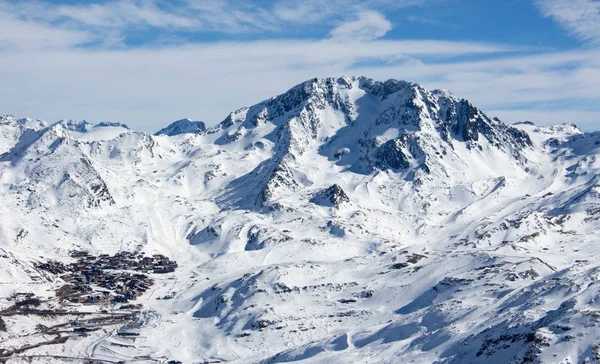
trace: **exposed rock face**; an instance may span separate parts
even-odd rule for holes
[[[410,160],[408,156],[402,150],[407,147],[405,143],[398,139],[394,139],[386,142],[377,150],[376,154],[376,158],[379,163],[380,168],[390,168],[398,170],[407,169],[410,165]]]
[[[349,198],[342,188],[339,185],[335,184],[327,188],[316,193],[314,197],[309,201],[322,206],[330,206],[339,207],[343,203],[351,202]]]
[[[266,227],[261,227],[256,225],[252,225],[248,230],[247,235],[247,241],[244,250],[248,251],[259,250],[266,248],[292,240],[290,236],[277,230]]]
[[[131,129],[125,124],[116,122],[112,122],[104,121],[106,122],[101,122],[99,123],[94,126],[95,128],[104,127],[118,127],[126,129]]]

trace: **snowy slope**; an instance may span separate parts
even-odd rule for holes
[[[52,124],[1,117],[0,128],[0,295],[6,297],[19,290],[50,298],[61,279],[38,272],[32,263],[46,259],[66,260],[71,248],[110,254],[123,250],[165,254],[180,264],[172,279],[158,277],[154,289],[137,300],[145,307],[138,321],[140,336],[126,343],[111,331],[28,350],[28,354],[54,354],[116,361],[137,358],[199,362],[271,363],[297,361],[330,363],[365,362],[379,363],[600,362],[599,232],[600,222],[600,134],[585,134],[572,125],[538,127],[528,122],[509,126],[444,90],[429,91],[414,83],[343,77],[310,80],[259,104],[230,113],[221,123],[205,130],[189,120],[177,122],[155,135],[134,132],[119,124],[94,125],[71,121]],[[15,340],[27,324],[8,318],[0,342]]]

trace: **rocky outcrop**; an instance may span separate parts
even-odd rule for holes
[[[351,202],[348,196],[340,186],[335,184],[327,188],[320,191],[314,195],[310,202],[318,205],[332,207],[339,207],[341,204]]]

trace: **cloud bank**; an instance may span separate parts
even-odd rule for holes
[[[385,9],[424,5],[423,1],[368,1],[334,0],[323,5],[316,1],[268,1],[255,5],[238,6],[232,0],[171,2],[123,0],[91,4],[53,6],[49,2],[29,1],[0,1],[0,83],[1,113],[55,120],[66,118],[124,122],[138,130],[154,131],[174,120],[184,117],[204,120],[210,125],[221,121],[230,111],[259,102],[311,77],[362,75],[382,80],[393,78],[418,82],[429,88],[445,88],[509,122],[527,119],[540,123],[575,122],[589,130],[600,126],[600,107],[594,108],[600,100],[600,52],[593,47],[569,51],[557,51],[518,47],[508,44],[434,40],[397,40],[386,36],[395,25],[386,16]],[[172,29],[182,32],[218,31],[227,34],[255,34],[252,38],[216,41],[179,39]],[[273,39],[267,34],[279,34],[282,27],[302,29],[323,26],[327,28],[321,36]],[[131,32],[146,32],[158,35],[149,42],[128,45]]]

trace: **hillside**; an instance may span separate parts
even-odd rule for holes
[[[70,314],[84,310],[117,312],[121,304],[59,306],[56,293],[66,280],[39,267],[49,259],[74,265],[73,250],[95,255],[128,252],[159,254],[177,262],[177,270],[164,274],[148,271],[154,283],[132,303],[144,305],[137,312],[82,335],[73,331],[63,332],[64,342],[35,347],[14,355],[51,355],[112,361],[127,360],[196,362],[271,363],[298,361],[328,363],[368,362],[381,363],[600,362],[599,221],[600,133],[583,133],[572,124],[544,127],[527,122],[509,126],[446,90],[427,90],[416,83],[343,77],[309,80],[278,96],[233,112],[213,128],[185,118],[153,135],[133,131],[121,124],[66,121],[54,123],[0,116],[0,325],[0,347],[11,350],[40,342],[43,333],[36,325],[54,326],[60,319],[2,312],[16,302],[15,293],[34,293],[43,303]],[[35,360],[52,362],[58,358],[40,357]],[[121,334],[135,328],[135,336]]]

